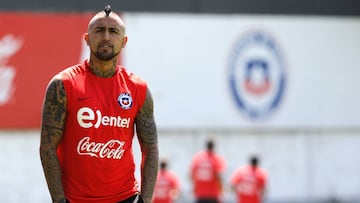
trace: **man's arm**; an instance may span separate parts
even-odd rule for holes
[[[262,181],[261,179],[262,185],[262,187],[260,193],[261,202],[265,202],[265,199],[267,191],[267,178],[268,178],[266,173],[263,169],[264,173],[263,171],[264,175]]]
[[[216,175],[216,179],[217,187],[218,187],[220,192],[223,192],[223,184],[222,175],[219,171]]]
[[[64,88],[61,80],[53,79],[48,85],[43,105],[42,114],[41,132],[40,149],[40,156],[44,173],[48,186],[52,200],[55,203],[65,202],[66,201],[61,180],[61,172],[57,155],[56,150],[57,146],[60,142],[63,135],[66,113],[66,98]]]
[[[159,151],[158,150],[158,138],[156,125],[154,117],[153,108],[153,100],[150,92],[148,88],[147,92],[146,99],[135,120],[136,124],[136,130],[142,154],[141,171],[141,195],[145,203],[151,203],[152,198],[158,170]]]

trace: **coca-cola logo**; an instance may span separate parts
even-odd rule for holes
[[[77,147],[77,151],[79,155],[87,155],[93,157],[101,158],[114,159],[121,159],[123,155],[124,151],[123,147],[125,143],[125,142],[113,139],[106,142],[107,143],[102,143],[92,142],[90,141],[90,137],[83,137],[79,142]]]
[[[7,34],[0,39],[0,105],[3,105],[9,102],[15,91],[15,86],[14,82],[16,74],[16,70],[15,67],[11,66],[12,65],[7,64],[9,59],[19,51],[23,44],[23,43],[22,39],[11,34]]]

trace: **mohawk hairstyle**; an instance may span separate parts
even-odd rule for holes
[[[109,16],[112,10],[111,11],[111,6],[110,5],[106,5],[104,9],[104,13],[105,11],[107,18]]]

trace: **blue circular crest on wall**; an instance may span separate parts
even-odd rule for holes
[[[235,102],[241,111],[249,118],[253,120],[260,120],[268,117],[278,108],[283,96],[286,85],[286,69],[281,50],[279,46],[273,38],[267,32],[261,31],[251,31],[246,33],[238,40],[236,42],[231,54],[229,66],[229,80],[231,92]]]

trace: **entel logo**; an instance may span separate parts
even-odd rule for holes
[[[98,128],[101,126],[99,125],[125,128],[129,128],[130,122],[130,118],[122,118],[119,116],[108,116],[102,115],[101,111],[97,110],[95,111],[88,107],[83,107],[81,108],[80,108],[77,114],[77,119],[80,126],[84,128],[92,128],[90,127]]]

